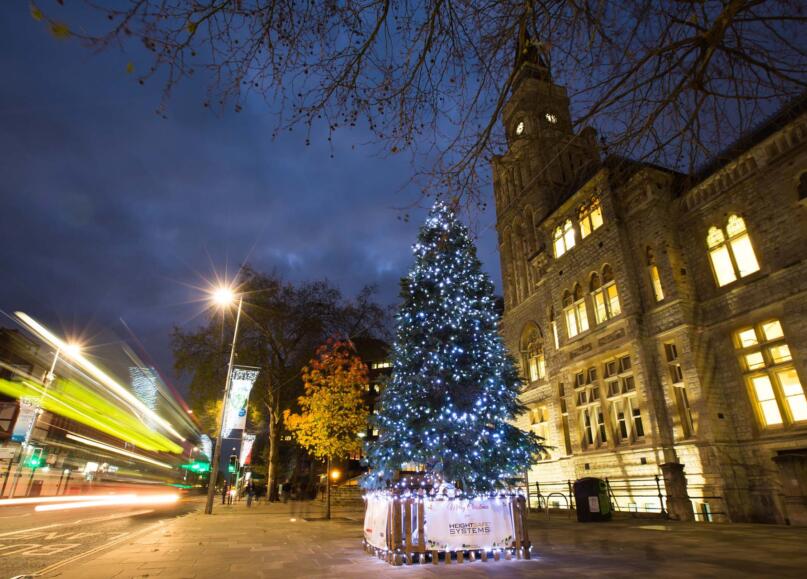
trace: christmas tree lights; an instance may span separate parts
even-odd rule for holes
[[[458,487],[466,497],[492,493],[508,488],[511,479],[522,476],[542,447],[539,438],[514,426],[511,421],[525,409],[517,399],[522,380],[498,333],[499,316],[496,310],[493,284],[482,270],[471,238],[450,207],[440,201],[434,205],[413,249],[416,263],[402,283],[403,303],[396,317],[396,336],[392,351],[393,371],[391,380],[381,395],[381,406],[377,419],[381,437],[367,448],[371,471],[363,482],[368,489],[388,489],[405,464],[423,464],[432,489],[441,481]]]

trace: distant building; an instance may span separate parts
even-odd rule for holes
[[[154,367],[145,367],[133,366],[129,368],[130,379],[133,392],[138,399],[148,408],[156,412],[159,389],[158,388],[159,375]]]
[[[505,307],[502,331],[508,347],[521,364],[525,385],[521,398],[530,410],[518,423],[544,437],[550,448],[528,474],[530,481],[545,484],[590,476],[649,480],[661,473],[669,512],[680,519],[721,517],[732,521],[807,522],[807,402],[803,388],[807,377],[807,100],[796,103],[746,137],[692,180],[658,166],[616,158],[600,159],[593,129],[574,132],[565,88],[554,83],[539,50],[534,45],[520,51],[512,94],[502,114],[510,149],[492,161]],[[659,508],[652,489],[621,499],[621,509]]]
[[[373,423],[373,418],[379,411],[379,400],[381,391],[392,373],[392,363],[389,356],[389,345],[382,340],[364,337],[352,339],[353,343],[359,356],[367,366],[369,372],[365,398],[371,418],[363,437],[364,441],[372,441],[377,439],[379,433],[377,428]]]

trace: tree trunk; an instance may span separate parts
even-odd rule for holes
[[[326,475],[326,519],[329,520],[331,519],[331,459],[330,457],[327,458]]]
[[[267,500],[276,503],[279,499],[278,487],[279,463],[280,456],[279,452],[281,428],[280,417],[277,406],[279,406],[279,396],[275,396],[274,407],[270,409],[269,426],[268,457],[267,462],[268,466],[267,471]]]

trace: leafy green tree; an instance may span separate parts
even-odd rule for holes
[[[332,460],[346,457],[361,450],[362,442],[356,434],[367,427],[368,409],[364,399],[365,388],[368,383],[368,369],[355,352],[351,342],[330,340],[318,348],[314,357],[302,371],[305,393],[297,399],[301,413],[284,412],[286,426],[294,435],[299,444],[305,448],[315,457],[327,460],[327,518],[330,518],[330,481]]]

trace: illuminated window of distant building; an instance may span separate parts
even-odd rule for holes
[[[590,202],[582,206],[578,213],[581,235],[581,239],[584,239],[603,224],[603,216],[599,197],[593,197]]]
[[[557,118],[555,114],[549,113],[545,113],[545,117],[547,121],[551,124],[556,124],[557,122]]]
[[[595,318],[597,323],[601,323],[622,313],[617,289],[610,266],[606,265],[603,269],[601,282],[599,274],[593,274],[590,281],[590,289],[595,311]]]
[[[553,236],[554,253],[556,258],[560,257],[572,248],[575,244],[575,233],[572,222],[571,220],[567,219],[563,224],[555,229]]]
[[[676,344],[674,342],[664,343],[665,356],[667,363],[670,379],[673,386],[680,421],[682,428],[684,438],[691,437],[694,433],[694,423],[693,419],[682,368],[680,363]]]
[[[653,296],[656,302],[661,302],[664,298],[664,293],[658,267],[655,260],[655,256],[651,248],[649,246],[646,251],[647,259],[647,269],[653,293]]]
[[[522,333],[520,348],[521,350],[523,373],[528,382],[533,382],[544,379],[546,374],[546,365],[543,344],[543,339],[540,330],[536,324],[530,323],[525,328]]]
[[[733,282],[737,279],[751,274],[759,270],[759,265],[746,228],[745,222],[742,217],[731,214],[725,228],[710,227],[707,238],[710,259],[717,283],[721,287]]]
[[[792,362],[792,356],[779,320],[773,319],[736,331],[734,335],[734,343],[759,420],[763,427],[778,427],[807,421],[807,400],[797,372]]]
[[[574,293],[565,292],[563,301],[564,307],[564,316],[566,320],[568,336],[571,338],[589,329],[586,307],[583,291],[580,285],[576,284]]]

